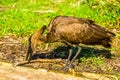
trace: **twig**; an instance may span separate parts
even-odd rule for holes
[[[46,11],[39,10],[35,10],[37,11],[33,11],[31,12],[43,13],[53,13],[55,11],[51,10],[44,10]],[[25,10],[21,10],[24,12],[28,12],[32,10],[23,9]]]
[[[24,65],[29,63],[42,62],[47,62],[51,63],[63,61],[60,59],[38,59],[36,60],[31,60],[30,62],[26,61],[20,62],[16,64],[15,65],[15,66],[19,66]]]
[[[21,44],[18,42],[4,42],[0,41],[0,45],[5,44]]]

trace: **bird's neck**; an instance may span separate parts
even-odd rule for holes
[[[40,40],[45,43],[50,43],[60,41],[59,37],[57,37],[59,36],[55,34],[51,32],[52,33],[47,33],[46,35],[44,34],[41,35]]]

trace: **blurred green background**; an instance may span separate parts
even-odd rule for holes
[[[67,16],[73,16],[83,18],[87,18],[93,20],[100,25],[107,28],[112,30],[113,29],[119,30],[120,28],[120,1],[118,0],[44,0],[46,1],[42,0],[0,0],[0,32],[1,36],[5,35],[9,35],[13,34],[17,36],[28,36],[34,32],[38,29],[42,27],[42,25],[48,25],[48,24],[52,18],[53,19],[56,16],[62,15]]]

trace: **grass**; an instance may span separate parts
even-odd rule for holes
[[[81,58],[81,63],[83,64],[87,63],[88,64],[99,66],[101,67],[104,63],[103,59],[105,58],[101,57],[97,57],[93,56],[95,57],[85,58],[86,57]]]
[[[55,16],[62,15],[69,16],[73,16],[87,18],[94,20],[99,24],[100,24],[105,27],[110,28],[119,28],[119,21],[120,9],[119,2],[115,1],[113,2],[115,3],[108,2],[105,0],[104,3],[104,5],[102,2],[95,0],[87,2],[87,0],[83,0],[80,4],[79,6],[77,0],[49,0],[45,2],[46,1],[32,0],[23,0],[25,1],[19,0],[0,0],[1,11],[0,14],[0,34],[3,35],[14,34],[18,36],[28,36],[38,29],[42,27],[44,25],[48,25],[48,24],[52,18],[53,19]]]

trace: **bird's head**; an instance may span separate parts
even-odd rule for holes
[[[26,60],[29,60],[30,57],[27,57],[30,56],[32,54],[36,47],[42,43],[43,43],[40,39],[40,38],[44,32],[46,28],[46,25],[43,26],[43,27],[30,36],[29,40],[28,41],[28,47],[27,54],[28,56],[26,56]]]

